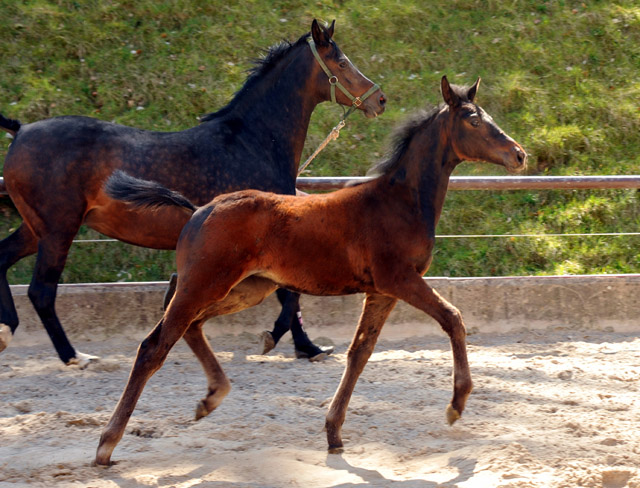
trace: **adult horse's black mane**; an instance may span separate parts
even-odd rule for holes
[[[423,127],[432,123],[436,116],[442,109],[445,105],[441,104],[430,109],[422,109],[409,116],[407,120],[393,131],[390,139],[388,155],[383,159],[371,167],[367,174],[374,177],[383,175],[393,171],[406,152],[411,141],[417,132]],[[469,102],[467,94],[470,87],[450,85],[455,94],[459,97],[463,103]]]
[[[242,99],[243,95],[247,92],[254,90],[254,85],[278,64],[291,50],[300,45],[306,43],[310,33],[302,35],[296,42],[284,40],[264,50],[264,56],[258,58],[254,58],[251,62],[253,66],[246,71],[248,75],[242,87],[236,93],[231,101],[223,108],[217,111],[206,114],[200,117],[200,122],[206,122],[222,116],[233,110],[238,99]]]

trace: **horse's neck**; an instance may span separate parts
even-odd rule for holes
[[[439,220],[444,203],[451,174],[459,162],[454,156],[447,137],[442,137],[443,132],[437,119],[425,130],[429,131],[416,136],[409,145],[403,159],[397,167],[396,172],[404,173],[404,183],[407,187],[407,195],[411,195],[411,204],[419,208],[426,231],[429,235],[435,235],[435,229]]]
[[[243,126],[250,138],[265,148],[274,148],[267,157],[278,155],[279,163],[283,164],[283,154],[287,164],[293,164],[297,170],[301,157],[312,112],[319,101],[313,95],[311,76],[312,66],[310,57],[304,55],[305,46],[300,46],[287,55],[260,80],[233,102],[233,108],[226,117],[243,120]]]

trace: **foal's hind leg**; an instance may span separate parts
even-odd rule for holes
[[[150,378],[163,364],[170,350],[185,332],[192,320],[192,314],[180,307],[170,308],[148,336],[143,340],[138,349],[137,355],[126,386],[109,422],[102,433],[96,455],[95,463],[99,465],[109,465],[112,452],[123,435],[127,424],[133,412],[145,385]]]
[[[21,259],[29,255],[34,254],[37,250],[37,240],[35,236],[23,222],[16,231],[0,242],[0,351],[4,350],[8,345],[19,324],[19,320],[6,275],[9,268]]]
[[[398,299],[381,295],[367,295],[365,299],[362,313],[353,339],[347,353],[347,364],[339,386],[330,405],[325,424],[329,449],[330,453],[340,453],[343,446],[341,431],[346,415],[346,410],[357,381],[372,353],[383,325]]]
[[[205,398],[198,403],[195,414],[195,421],[206,416],[219,406],[231,389],[231,385],[218,361],[215,356],[203,332],[202,327],[205,321],[204,319],[193,322],[186,331],[184,337],[185,340],[196,356],[204,369],[208,382],[208,392]]]

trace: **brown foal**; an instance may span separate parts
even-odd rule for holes
[[[450,425],[460,417],[473,386],[466,354],[466,333],[460,312],[422,279],[431,262],[436,230],[452,170],[462,161],[487,161],[504,166],[510,173],[524,169],[527,155],[521,146],[503,132],[483,109],[474,103],[479,80],[470,88],[452,87],[444,76],[440,86],[445,104],[406,123],[398,133],[392,155],[377,167],[378,178],[328,194],[297,197],[249,190],[221,196],[199,209],[177,194],[150,182],[146,191],[143,182],[119,173],[109,182],[107,192],[140,207],[180,206],[193,215],[179,237],[176,257],[179,278],[176,291],[162,319],[141,344],[125,390],[100,440],[95,463],[107,466],[146,382],[162,365],[173,345],[183,336],[200,360],[208,379],[208,393],[198,406],[195,418],[201,418],[216,408],[230,390],[229,382],[203,334],[202,325],[207,318],[255,305],[279,286],[302,293],[318,295],[366,294],[363,311],[347,354],[347,365],[325,420],[329,450],[338,453],[342,448],[341,430],[353,389],[371,354],[386,318],[400,299],[432,316],[449,336],[454,356],[453,397],[445,412]]]

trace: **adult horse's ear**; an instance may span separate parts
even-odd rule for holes
[[[454,91],[451,87],[447,79],[446,75],[441,78],[441,87],[442,95],[444,100],[450,107],[454,108],[460,105],[460,99],[458,95]]]
[[[469,88],[467,95],[469,101],[473,103],[476,96],[477,92],[481,79],[480,76],[475,83],[471,88]]]
[[[320,25],[315,18],[312,23],[311,32],[312,37],[314,41],[317,46],[327,46],[330,42],[333,31],[333,23],[331,29],[331,36],[328,30]]]
[[[335,23],[335,19],[334,19],[331,24],[326,30],[329,37],[329,38],[333,38]]]

